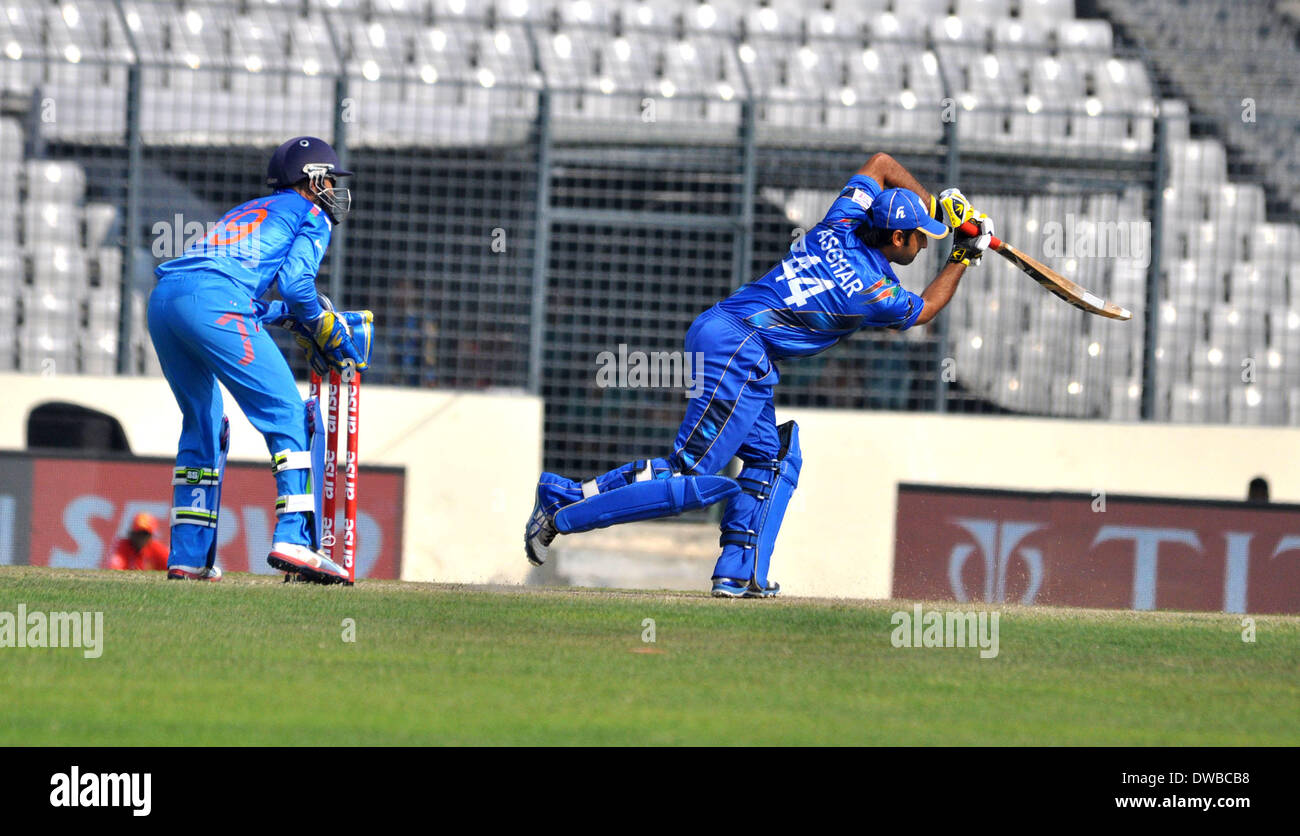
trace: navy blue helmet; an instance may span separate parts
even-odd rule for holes
[[[276,189],[288,188],[303,180],[309,180],[311,190],[318,198],[333,221],[337,222],[350,210],[350,189],[329,187],[325,179],[349,176],[353,173],[343,169],[337,154],[327,142],[315,137],[303,136],[291,139],[279,146],[272,155],[267,169],[267,185]]]

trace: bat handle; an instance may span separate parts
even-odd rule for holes
[[[968,236],[973,237],[979,235],[979,228],[973,223],[968,221],[957,228],[957,230]],[[1002,241],[993,235],[990,242],[990,248],[996,251],[1000,249],[1002,245]]]

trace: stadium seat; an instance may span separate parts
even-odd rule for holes
[[[1112,380],[1110,384],[1109,410],[1106,417],[1113,421],[1137,422],[1140,418],[1141,406],[1141,380],[1131,379],[1129,380]]]
[[[1100,19],[1062,19],[1056,27],[1058,45],[1062,51],[1074,51],[1104,53],[1111,51],[1113,44],[1113,34],[1111,25],[1108,21]]]
[[[28,253],[32,268],[32,286],[38,289],[51,290],[71,298],[80,299],[88,285],[89,274],[85,252],[76,245],[68,246],[51,243]]]
[[[74,374],[78,372],[77,345],[74,331],[57,331],[48,325],[25,329],[20,333],[18,343],[18,368],[21,372],[51,375],[56,374]]]
[[[1068,103],[1080,100],[1084,97],[1085,89],[1081,66],[1073,62],[1050,55],[1036,58],[1032,63],[1029,76],[1030,92],[1039,96],[1054,109],[1063,109]]]
[[[1022,18],[998,21],[990,28],[995,50],[1017,56],[1022,56],[1028,64],[1034,53],[1021,51],[1027,49],[1038,49],[1045,48],[1049,45],[1053,30],[1048,24],[1040,20]]]
[[[77,207],[70,203],[44,202],[28,201],[23,204],[24,240],[28,247],[45,248],[55,246],[78,247],[81,242],[79,226],[80,213]]]
[[[486,2],[480,3],[469,0],[429,0],[428,4],[420,4],[419,10],[423,11],[424,6],[429,6],[432,16],[439,19],[462,21],[481,21],[491,4]],[[413,10],[413,4],[399,0],[370,0],[379,10],[386,13],[401,13],[410,14]],[[560,0],[532,0],[527,5],[529,9],[537,6],[536,13],[551,12],[560,5]],[[497,12],[504,15],[508,10],[503,6],[498,6]],[[364,5],[358,9],[365,11]],[[511,15],[517,17],[521,15]]]
[[[868,22],[869,31],[872,38],[914,43],[919,45],[924,42],[931,18],[919,15],[885,12],[871,18]]]
[[[1074,0],[1018,0],[1019,15],[1021,19],[1050,22],[1055,22],[1074,17]]]
[[[41,123],[41,133],[46,139],[117,144],[126,142],[126,108],[127,72],[124,66],[102,67],[90,67],[82,65],[72,76],[74,80],[51,81],[41,85],[42,108],[50,108],[50,119]]]
[[[684,13],[692,4],[689,0],[634,0],[621,4],[619,19],[622,30],[627,32],[650,31],[662,33],[672,31]]]
[[[803,15],[799,3],[779,0],[760,0],[759,4],[752,5],[741,13],[745,31],[754,35],[765,37],[789,37],[799,35],[803,28]]]
[[[612,3],[593,0],[557,0],[556,5],[559,20],[565,25],[585,27],[606,27],[610,24],[615,11]]]
[[[687,5],[681,16],[682,22],[687,31],[714,35],[719,34],[736,35],[740,30],[746,4],[736,0],[700,0]]]
[[[1195,183],[1211,185],[1227,182],[1226,154],[1222,144],[1215,140],[1192,139],[1184,141],[1170,142],[1170,182],[1174,187],[1185,186]]]
[[[735,51],[730,44],[721,39],[699,36],[669,44],[658,57],[661,67],[660,77],[672,80],[678,92],[689,92],[717,96],[717,85],[724,82],[735,89],[744,85],[740,77]]]
[[[1203,391],[1189,383],[1173,383],[1169,390],[1169,401],[1167,415],[1168,420],[1181,423],[1203,423],[1208,420],[1207,397]]]
[[[28,199],[35,202],[73,204],[81,200],[84,195],[86,182],[84,171],[81,166],[74,163],[39,160],[29,160],[26,165],[26,180]]]
[[[886,0],[832,0],[829,4],[817,4],[806,12],[806,26],[809,35],[813,37],[832,37],[857,38],[870,30],[870,22],[886,8]]]
[[[82,373],[90,375],[111,375],[116,373],[118,349],[118,328],[114,323],[97,327],[92,325],[82,333],[79,345]]]
[[[965,19],[975,19],[988,23],[993,21],[1010,17],[1011,5],[1011,0],[955,0],[954,11],[957,17]]]
[[[980,18],[949,16],[933,20],[928,23],[928,33],[933,42],[941,47],[947,44],[959,44],[974,47],[982,47],[987,37],[990,22]]]

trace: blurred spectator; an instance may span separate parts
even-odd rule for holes
[[[433,314],[425,308],[425,299],[410,279],[403,279],[397,283],[396,290],[383,319],[385,338],[383,342],[395,356],[388,364],[398,385],[434,387],[438,385],[439,379],[436,368],[437,358],[436,344],[439,337],[438,326]]]
[[[107,563],[108,569],[119,570],[163,570],[167,569],[168,550],[164,545],[154,539],[158,526],[158,519],[147,513],[141,512],[133,518],[129,535],[116,541]]]
[[[1258,504],[1268,504],[1270,500],[1268,481],[1262,476],[1257,476],[1250,481],[1248,491],[1247,502]]]

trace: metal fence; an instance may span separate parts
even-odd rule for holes
[[[600,353],[674,351],[696,314],[775,264],[874,150],[889,151],[931,188],[957,183],[997,220],[999,234],[1136,312],[1129,324],[1091,318],[1062,304],[993,256],[964,280],[951,309],[933,325],[904,333],[864,332],[817,357],[784,365],[777,406],[1013,413],[1120,419],[1228,420],[1244,391],[1264,392],[1268,408],[1249,413],[1254,423],[1300,423],[1300,347],[1283,341],[1291,297],[1253,323],[1196,382],[1222,399],[1224,412],[1186,409],[1193,363],[1166,359],[1211,348],[1219,332],[1194,334],[1162,321],[1177,294],[1166,227],[1183,205],[1168,192],[1170,178],[1186,176],[1186,114],[1160,109],[1139,64],[1114,45],[975,41],[852,35],[799,40],[704,36],[651,28],[628,34],[613,24],[443,17],[384,4],[122,2],[83,5],[77,30],[48,12],[38,26],[7,22],[0,177],[20,218],[0,229],[16,245],[0,268],[14,293],[12,367],[37,372],[50,365],[97,373],[157,373],[142,316],[154,266],[184,243],[191,223],[211,223],[229,206],[262,192],[266,158],[282,139],[307,132],[330,140],[353,171],[354,212],[336,232],[318,284],[340,306],[375,310],[379,337],[370,379],[380,384],[465,389],[527,389],[545,396],[546,468],[579,476],[664,449],[683,413],[681,389],[604,387],[596,380]],[[899,274],[918,293],[948,254],[945,241]],[[1236,355],[1262,358],[1263,377],[1236,385]],[[1078,101],[1051,94],[1081,66]],[[983,96],[999,75],[1011,97]],[[688,48],[695,70],[678,67]]]

